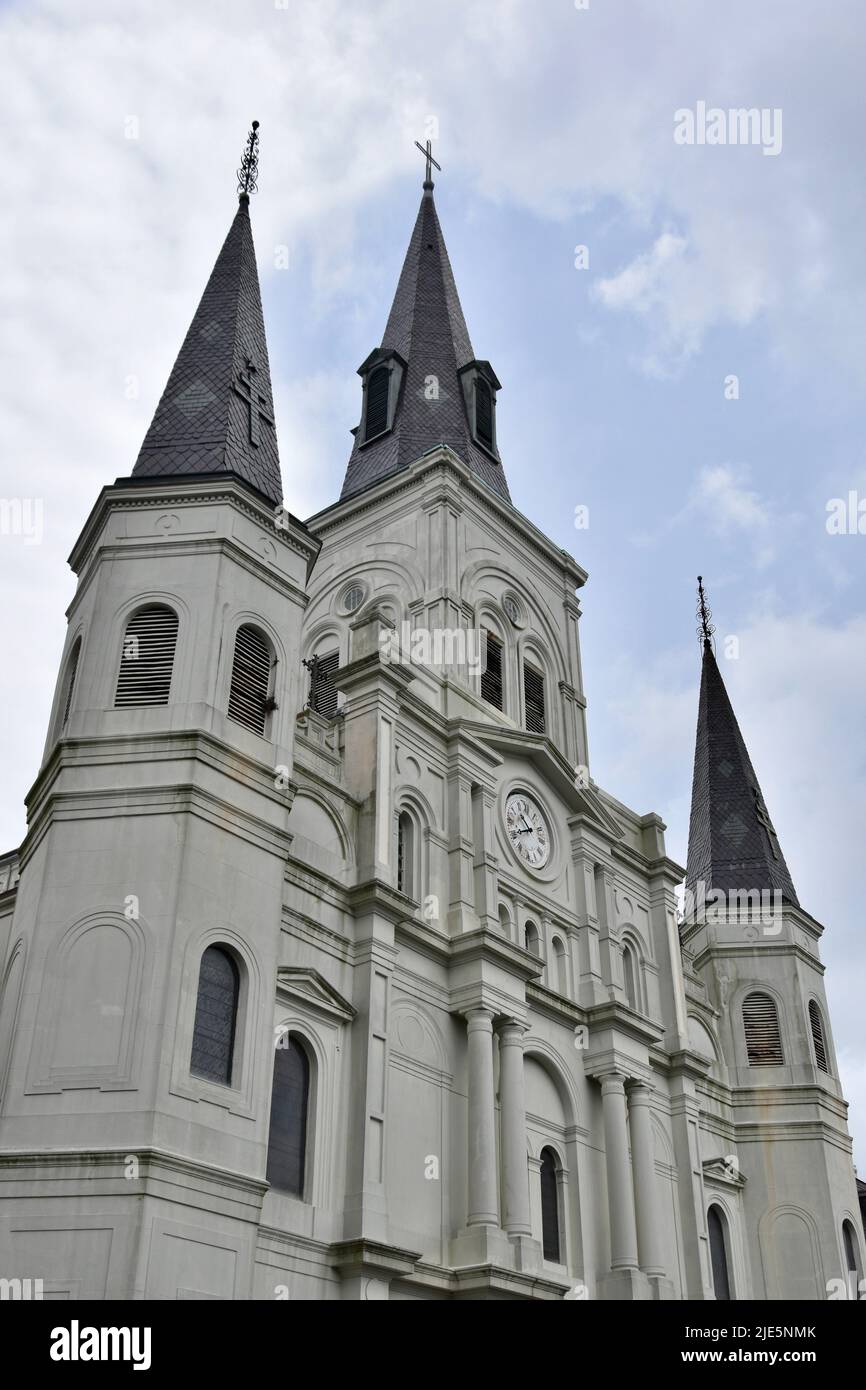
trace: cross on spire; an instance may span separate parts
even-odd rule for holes
[[[257,191],[258,153],[259,138],[258,134],[259,122],[254,119],[247,139],[241,165],[237,171],[238,189],[239,197],[248,201],[250,193]]]
[[[713,615],[706,601],[706,597],[702,582],[702,576],[698,575],[698,600],[697,615],[700,625],[698,629],[698,635],[703,644],[711,645],[715,627],[711,620]]]
[[[256,365],[253,359],[247,355],[246,360],[247,376],[240,372],[233,388],[248,407],[249,417],[249,441],[252,446],[258,447],[261,442],[259,424],[262,420],[273,427],[275,422],[273,417],[262,408],[266,403],[267,397],[260,393],[255,382]]]
[[[432,143],[429,138],[426,142],[426,148],[416,140],[415,145],[425,157],[426,161],[426,170],[425,181],[423,187],[432,190],[433,186],[431,165],[441,172],[441,165],[432,157]]]

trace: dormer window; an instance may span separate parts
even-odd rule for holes
[[[364,384],[361,424],[354,431],[359,442],[363,446],[379,438],[393,427],[405,366],[403,358],[393,350],[378,349],[358,368]]]
[[[379,366],[371,373],[367,385],[365,428],[365,442],[384,432],[388,426],[388,416],[390,373],[388,366]]]
[[[461,382],[463,389],[466,409],[474,441],[498,462],[499,458],[497,449],[495,416],[496,406],[496,393],[500,388],[500,384],[489,362],[473,360],[460,369]]]
[[[481,378],[477,378],[475,386],[475,419],[476,433],[480,442],[492,450],[494,442],[493,431],[493,411],[492,394],[489,384]]]

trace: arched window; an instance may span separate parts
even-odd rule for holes
[[[503,651],[502,642],[491,631],[484,629],[485,650],[484,655],[484,669],[481,675],[481,698],[500,711],[504,710],[503,687]]]
[[[137,707],[167,705],[169,701],[174,657],[178,632],[178,615],[165,604],[151,604],[137,610],[129,619],[124,636],[115,697],[115,707]]]
[[[81,640],[80,635],[74,642],[67,662],[61,700],[61,718],[60,727],[61,733],[67,724],[72,705],[76,677],[81,648]]]
[[[858,1244],[856,1235],[852,1224],[849,1220],[845,1220],[842,1227],[846,1266],[849,1277],[849,1285],[854,1285],[850,1296],[857,1300],[859,1294],[860,1267],[858,1255]]]
[[[634,949],[630,944],[626,943],[623,948],[623,968],[624,986],[627,1003],[632,1010],[639,1011],[639,1002],[637,988],[637,974],[635,954]]]
[[[534,923],[530,921],[526,923],[524,930],[524,939],[525,949],[536,956],[540,956],[540,942],[538,930]]]
[[[380,434],[387,428],[388,422],[390,371],[387,366],[379,366],[368,377],[366,397],[365,442]]]
[[[475,383],[475,430],[478,440],[489,449],[493,448],[494,441],[493,418],[493,400],[490,386],[483,378],[477,377]]]
[[[829,1074],[829,1069],[824,1036],[823,1023],[820,1010],[817,1003],[814,999],[809,1001],[808,1012],[816,1064],[819,1069]]]
[[[775,1002],[770,995],[762,992],[753,992],[744,999],[742,1009],[748,1061],[749,1066],[774,1066],[784,1064],[777,1008]]]
[[[525,721],[525,728],[531,732],[544,733],[546,728],[545,713],[545,686],[544,675],[536,668],[524,661],[523,670]]]
[[[330,719],[334,718],[338,709],[338,692],[334,677],[339,667],[339,652],[335,650],[324,653],[317,653],[313,655],[310,678],[309,707],[324,717]]]
[[[713,1284],[716,1299],[720,1301],[730,1301],[731,1293],[728,1266],[726,1230],[726,1220],[718,1206],[712,1205],[708,1211],[707,1221],[709,1234]]]
[[[190,1069],[196,1075],[224,1085],[231,1085],[240,980],[237,964],[228,949],[214,944],[206,949],[201,959]]]
[[[398,822],[397,857],[397,890],[409,897],[415,897],[414,870],[415,845],[414,824],[410,815],[404,811],[399,815]]]
[[[272,664],[270,647],[263,635],[252,625],[242,625],[236,633],[228,706],[228,717],[258,734],[264,735],[267,716],[271,705],[269,700]]]
[[[559,936],[554,936],[552,940],[553,966],[553,986],[560,994],[566,996],[568,992],[567,961],[564,943]]]
[[[498,912],[500,927],[506,938],[511,939],[511,918],[507,907],[501,903],[498,908]]]
[[[306,1143],[310,1082],[310,1066],[306,1050],[293,1034],[286,1033],[278,1038],[275,1050],[266,1174],[268,1180],[274,1188],[298,1197],[304,1197]]]
[[[544,1148],[541,1153],[540,1171],[543,1256],[545,1260],[560,1263],[560,1236],[558,1174],[558,1162],[555,1153],[549,1148]]]

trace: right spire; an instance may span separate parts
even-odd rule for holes
[[[714,626],[700,575],[698,579],[699,635],[703,651],[689,835],[686,889],[699,897],[701,883],[707,895],[713,889],[727,893],[780,890],[785,900],[799,907],[796,892],[712,649]]]

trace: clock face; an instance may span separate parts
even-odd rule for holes
[[[524,793],[514,793],[508,797],[505,814],[507,833],[513,849],[522,862],[535,869],[541,869],[547,862],[550,855],[550,836],[544,816],[534,800]]]

